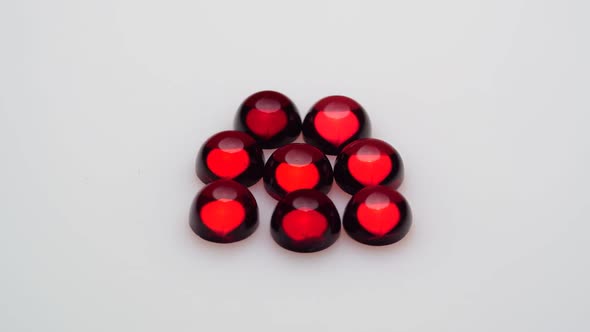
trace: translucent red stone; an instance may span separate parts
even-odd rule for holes
[[[267,192],[275,199],[279,199],[288,193],[301,189],[314,189],[326,193],[330,190],[333,182],[333,172],[329,161],[325,155],[318,149],[308,144],[300,143],[293,143],[278,149],[271,155],[266,164],[264,170],[264,185]]]
[[[261,147],[266,149],[279,147],[294,141],[301,132],[301,119],[297,110],[293,102],[287,96],[275,91],[260,91],[248,97],[240,106],[237,113],[234,124],[235,129],[246,132],[250,135],[259,143]]]
[[[338,238],[341,227],[340,218],[336,208],[330,199],[324,194],[315,190],[304,189],[287,194],[284,198],[280,200],[275,209],[271,221],[271,234],[274,240],[281,246],[286,249],[297,252],[313,252],[325,249],[333,244]]]
[[[201,148],[198,154],[196,171],[198,176],[205,184],[220,179],[230,179],[238,182],[246,186],[250,186],[256,183],[263,175],[264,164],[262,151],[253,138],[243,132],[237,131],[225,131],[217,134],[208,139]]]
[[[209,241],[221,243],[227,243],[239,241],[251,235],[256,229],[258,225],[258,208],[254,197],[246,187],[234,181],[228,180],[218,180],[204,187],[197,195],[192,205],[189,223],[193,231],[202,238]]]
[[[398,188],[403,180],[404,170],[402,159],[396,150],[389,144],[381,140],[370,138],[365,138],[353,142],[347,145],[337,156],[334,168],[334,176],[337,183],[344,191],[350,194],[354,194],[366,186],[383,185],[391,186],[393,188]]]
[[[355,140],[370,136],[371,129],[369,119],[364,109],[353,99],[343,96],[330,96],[322,99],[314,105],[304,119],[302,128],[304,140],[308,143],[317,147],[325,153],[331,155],[336,155],[342,147]]]
[[[408,232],[412,223],[412,216],[410,208],[405,198],[399,193],[390,187],[384,186],[373,186],[362,189],[352,197],[345,209],[343,220],[343,226],[346,232],[355,240],[365,244],[376,246],[386,245],[394,243],[402,239]]]

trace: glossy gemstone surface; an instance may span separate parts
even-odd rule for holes
[[[216,134],[207,140],[200,149],[198,154],[196,171],[198,176],[205,184],[220,179],[230,179],[238,182],[246,186],[250,186],[256,183],[262,177],[264,165],[262,151],[258,146],[253,138],[243,132],[237,131],[226,131]]]
[[[333,172],[329,161],[325,155],[318,149],[308,144],[300,143],[293,143],[278,149],[271,155],[266,164],[264,170],[264,185],[267,192],[275,199],[279,199],[288,193],[301,189],[314,189],[326,193],[330,190],[333,182]]]
[[[330,96],[322,99],[313,106],[304,119],[302,128],[304,140],[308,143],[317,147],[325,153],[331,155],[336,155],[342,147],[351,142],[358,139],[370,136],[371,129],[368,117],[364,109],[353,99],[343,96]]]
[[[259,143],[261,147],[266,149],[279,147],[294,141],[301,131],[301,118],[293,102],[287,96],[275,91],[260,91],[246,98],[239,108],[234,123],[235,129],[246,132],[251,136]]]
[[[389,144],[381,140],[370,138],[365,138],[353,142],[349,144],[339,153],[334,166],[334,176],[337,183],[344,191],[350,194],[354,194],[366,186],[385,185],[398,188],[403,180],[404,170],[402,159],[396,150]]]
[[[254,197],[246,187],[234,181],[228,180],[218,180],[207,185],[198,193],[192,205],[189,223],[193,231],[202,238],[209,241],[221,243],[227,243],[239,241],[251,235],[256,229],[258,225],[258,208]]]
[[[352,197],[345,209],[343,220],[343,225],[346,232],[354,239],[359,242],[370,245],[378,246],[392,244],[402,239],[408,232],[412,223],[412,216],[410,208],[405,198],[399,193],[390,187],[384,186],[373,186],[362,189]]]
[[[336,208],[330,199],[324,194],[315,190],[304,189],[290,193],[280,200],[275,209],[271,221],[271,234],[274,240],[281,246],[286,249],[297,252],[313,252],[325,249],[334,243],[337,239],[339,235],[341,227],[340,218]]]

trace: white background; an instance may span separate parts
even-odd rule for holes
[[[0,331],[586,331],[590,330],[589,190],[590,149],[589,116],[590,2],[581,0],[439,1],[277,1],[1,0],[0,13]],[[409,236],[394,246],[375,248],[356,243],[343,233],[337,244],[322,252],[306,255],[291,253],[275,245],[269,234],[269,220],[275,203],[258,183],[252,189],[260,205],[261,223],[255,235],[235,245],[216,245],[201,240],[188,228],[188,211],[192,198],[202,186],[194,174],[194,162],[199,145],[215,132],[231,128],[235,111],[245,96],[262,89],[275,89],[293,98],[303,116],[317,99],[334,93],[353,97],[366,108],[373,123],[373,135],[392,143],[400,152],[406,164],[406,179],[401,190],[413,207],[414,224]],[[336,187],[330,194],[341,212],[349,197]]]

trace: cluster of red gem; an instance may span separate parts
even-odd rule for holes
[[[265,189],[278,203],[272,216],[270,227],[273,239],[282,247],[295,252],[315,252],[331,246],[338,238],[342,225],[350,237],[362,243],[377,246],[391,244],[401,240],[409,231],[412,221],[411,210],[405,198],[396,191],[403,180],[404,169],[401,157],[393,147],[384,141],[368,137],[371,133],[369,118],[362,106],[353,99],[342,96],[329,96],[315,103],[302,122],[295,104],[283,94],[273,91],[261,91],[250,96],[240,105],[234,123],[235,131],[223,131],[208,139],[198,152],[197,175],[206,185],[197,195],[191,208],[190,225],[194,232],[204,239],[215,242],[226,243],[242,240],[252,234],[258,226],[258,209],[256,201],[248,188],[263,178]],[[342,222],[336,208],[327,195],[335,181],[342,190],[353,195],[345,209]],[[277,148],[264,164],[262,149]],[[327,155],[337,155],[333,170]],[[293,143],[302,132],[305,143]]]

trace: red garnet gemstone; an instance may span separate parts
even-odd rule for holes
[[[410,208],[405,198],[399,193],[390,187],[384,186],[373,186],[362,189],[352,197],[345,209],[343,220],[343,225],[346,232],[354,239],[365,244],[377,246],[392,244],[402,239],[408,232],[412,223],[412,217]]]
[[[395,188],[399,187],[403,179],[404,169],[400,155],[392,146],[385,142],[377,139],[369,138],[365,138],[353,142],[349,144],[339,153],[334,166],[334,176],[337,183],[344,191],[350,194],[354,194],[364,187],[378,185],[386,185]]]
[[[223,243],[235,242],[243,239],[251,235],[256,229],[258,225],[258,208],[254,197],[246,187],[236,182],[229,180],[218,180],[207,185],[198,193],[191,208],[190,221],[190,225],[193,231],[202,238],[209,241]]]
[[[262,150],[259,148],[254,139],[245,133],[238,131],[225,131],[217,134],[208,139],[201,148],[198,154],[197,167],[197,176],[205,183],[209,183],[215,180],[222,179],[230,179],[247,186],[255,184],[262,176],[264,165],[262,154]]]
[[[234,125],[237,130],[244,131],[250,135],[259,143],[261,147],[266,149],[279,147],[294,141],[301,131],[301,119],[295,106],[289,98],[279,92],[271,91],[260,91],[248,97],[241,105],[236,116]]]
[[[329,161],[325,155],[318,149],[308,144],[300,143],[292,143],[276,150],[270,157],[265,165],[264,174],[264,185],[267,192],[275,199],[279,199],[289,193],[301,189],[314,189],[326,193],[330,190],[333,180],[333,172]]]
[[[367,115],[364,109],[353,99],[343,96],[330,96],[322,99],[315,104],[306,116],[303,123],[303,135],[306,142],[317,147],[325,153],[331,155],[336,155],[342,147],[351,142],[360,138],[368,137],[370,134],[370,123]]]
[[[271,221],[271,234],[274,240],[281,246],[286,249],[297,252],[313,252],[325,249],[334,243],[338,237],[341,229],[340,218],[336,208],[330,199],[324,194],[316,190],[304,189],[287,194],[284,198],[280,200],[275,209]]]

